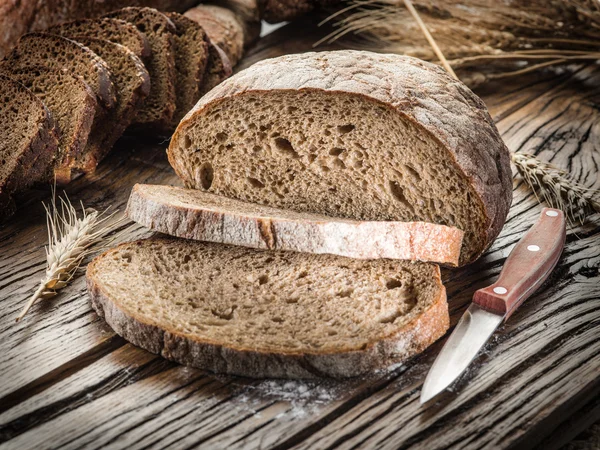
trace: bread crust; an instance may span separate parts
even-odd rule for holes
[[[219,373],[259,378],[317,378],[321,377],[344,378],[359,376],[403,361],[423,351],[445,333],[449,326],[449,320],[445,289],[441,282],[439,268],[435,265],[435,280],[438,294],[428,308],[401,329],[359,350],[334,353],[328,352],[280,353],[255,351],[250,349],[226,347],[215,342],[197,341],[191,336],[148,323],[134,315],[127,314],[103,290],[96,277],[96,265],[100,258],[108,257],[120,247],[116,247],[96,258],[87,268],[87,285],[93,309],[112,327],[115,332],[133,344],[178,363]]]
[[[486,250],[502,229],[512,200],[512,180],[509,152],[493,122],[483,101],[461,82],[453,79],[439,66],[410,57],[391,54],[378,54],[362,51],[345,50],[341,51],[289,55],[259,62],[222,83],[202,98],[181,122],[174,134],[168,151],[169,159],[177,174],[185,180],[185,171],[173,156],[178,141],[188,126],[192,125],[196,116],[201,114],[208,108],[229,98],[246,94],[258,94],[266,92],[304,92],[308,91],[323,92],[333,95],[357,95],[382,104],[396,112],[422,130],[447,149],[447,156],[477,193],[481,213],[485,218],[485,228],[480,231],[484,247],[461,263],[473,262]]]
[[[196,190],[165,186],[157,186],[136,184],[132,190],[126,213],[129,218],[155,231],[183,238],[263,249],[332,254],[359,259],[373,259],[386,258],[435,262],[452,266],[457,266],[462,243],[463,232],[456,228],[424,222],[373,222],[338,219],[320,215],[293,213],[273,208],[255,205]],[[190,196],[189,201],[175,199],[171,196]]]

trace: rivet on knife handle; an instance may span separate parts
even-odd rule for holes
[[[545,281],[559,260],[566,239],[566,227],[564,215],[559,209],[544,208],[538,221],[517,244],[508,257],[497,281],[492,285],[474,292],[473,302],[488,311],[504,315],[505,320]]]

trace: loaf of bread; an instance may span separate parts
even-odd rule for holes
[[[13,194],[26,188],[45,176],[57,153],[58,145],[58,139],[53,120],[48,110],[39,98],[23,85],[7,77],[0,75],[0,147],[0,211],[0,220],[10,216],[14,211]]]
[[[512,181],[508,152],[483,102],[462,83],[453,79],[437,66],[410,57],[354,51],[338,51],[285,56],[260,62],[225,81],[206,95],[182,121],[171,140],[168,155],[172,166],[187,186],[235,199],[301,212],[316,213],[336,217],[364,220],[422,221],[455,227],[465,232],[460,264],[474,261],[490,245],[503,226],[512,199]]]
[[[373,259],[386,258],[435,262],[453,266],[457,265],[462,242],[463,232],[455,228],[423,222],[393,222],[381,221],[371,222],[337,219],[317,214],[300,213],[239,201],[197,190],[165,186],[136,184],[132,190],[127,209],[129,218],[155,231],[183,238],[243,246],[261,249],[289,250],[310,253],[326,253],[361,259]]]
[[[391,365],[420,352],[445,333],[449,324],[445,290],[440,280],[439,267],[429,264],[387,260],[364,261],[334,256],[257,250],[177,239],[156,238],[121,245],[96,258],[87,268],[87,281],[93,307],[119,335],[136,345],[173,361],[217,372],[254,377],[300,378],[355,376]]]

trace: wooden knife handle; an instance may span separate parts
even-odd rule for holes
[[[566,237],[566,225],[564,215],[560,210],[549,208],[544,208],[539,219],[516,245],[508,257],[496,282],[490,286],[476,291],[472,301],[485,309],[495,313],[505,315],[505,320],[545,281],[557,263],[563,250]]]

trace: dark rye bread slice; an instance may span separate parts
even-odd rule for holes
[[[0,74],[6,75],[23,84],[44,103],[52,115],[59,131],[59,149],[54,161],[49,177],[55,179],[58,184],[68,183],[71,179],[71,170],[75,161],[82,153],[86,146],[98,106],[96,101],[96,97],[88,85],[81,79],[64,71],[40,66],[16,69],[9,65],[0,63]]]
[[[176,106],[176,94],[175,85],[176,79],[174,37],[177,28],[168,17],[155,9],[135,7],[128,7],[108,13],[106,17],[121,19],[131,23],[144,33],[148,39],[151,49],[151,57],[145,62],[152,82],[150,93],[146,99],[143,108],[136,114],[135,123],[161,131],[166,131],[170,129]]]
[[[72,36],[86,36],[111,41],[125,46],[141,59],[145,60],[150,57],[151,53],[150,45],[145,34],[140,31],[132,24],[123,20],[111,18],[97,18],[93,19],[86,19],[68,22],[48,28],[47,32],[67,37]]]
[[[185,12],[185,16],[201,25],[204,30],[207,34],[211,42],[223,50],[228,57],[232,66],[235,66],[242,56],[244,47],[244,30],[242,25],[236,16],[231,10],[215,5],[209,5],[201,4]]]
[[[87,282],[93,308],[117,333],[134,344],[173,361],[211,371],[252,377],[293,378],[331,377],[342,378],[356,376],[395,364],[421,352],[445,333],[449,324],[445,290],[441,282],[439,268],[432,264],[390,260],[363,261],[329,255],[316,255],[291,252],[264,251],[170,238],[155,238],[121,245],[96,258],[87,268]]]
[[[15,48],[4,60],[7,65],[17,68],[24,68],[41,65],[51,68],[62,70],[81,77],[90,87],[96,95],[100,104],[109,109],[115,105],[116,99],[115,89],[110,77],[110,72],[105,62],[96,54],[82,45],[72,40],[56,35],[44,33],[30,33],[22,37]]]
[[[453,79],[437,66],[409,57],[357,51],[340,51],[291,55],[260,62],[222,83],[202,99],[181,123],[171,141],[168,153],[171,164],[187,186],[238,199],[298,211],[363,220],[423,221],[457,227],[465,232],[460,264],[472,262],[491,244],[503,226],[512,199],[512,180],[508,152],[483,102],[462,83]]]
[[[56,154],[58,147],[58,140],[53,120],[48,110],[39,98],[21,84],[5,76],[0,75],[0,131],[0,219],[6,218],[14,212],[14,204],[11,197],[13,193],[23,190],[44,177]]]
[[[151,87],[149,74],[141,60],[130,50],[124,46],[110,41],[83,36],[72,36],[71,38],[84,45],[99,55],[108,65],[112,74],[112,79],[116,88],[117,100],[115,107],[109,111],[106,117],[95,126],[84,153],[75,161],[75,168],[87,173],[93,172],[98,164],[110,151],[117,140],[132,122],[137,112],[150,92]]]
[[[434,262],[456,267],[460,254],[463,232],[455,228],[422,222],[358,221],[328,217],[320,214],[300,213],[239,201],[197,190],[166,186],[136,184],[132,189],[127,208],[127,214],[130,219],[155,231],[182,238],[236,245],[253,248],[294,251],[319,254],[326,253],[361,259],[374,259],[385,258]]]
[[[177,31],[174,37],[175,45],[175,62],[177,74],[176,83],[176,110],[173,118],[172,129],[175,129],[181,119],[193,107],[200,97],[200,88],[207,65],[209,40],[202,27],[190,19],[178,13],[165,13],[176,26]]]
[[[206,69],[200,91],[200,95],[201,97],[232,75],[232,65],[224,51],[211,42],[208,49],[208,57]]]

